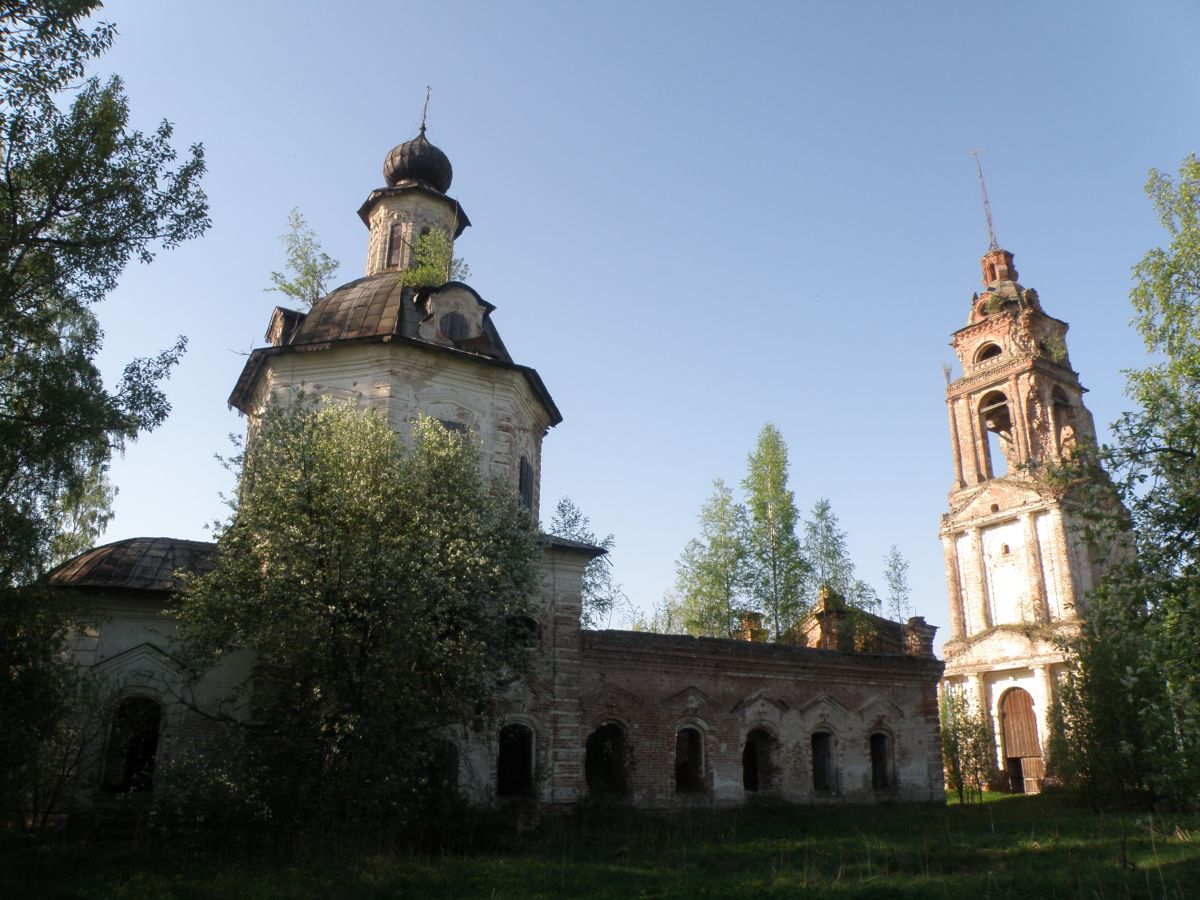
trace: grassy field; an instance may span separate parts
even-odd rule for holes
[[[519,835],[480,823],[490,850],[469,855],[417,856],[385,850],[368,840],[340,848],[328,841],[297,853],[298,863],[280,864],[244,842],[201,850],[184,839],[96,843],[60,836],[27,840],[10,837],[0,847],[0,897],[194,898],[207,897],[271,898],[362,897],[464,898],[583,897],[596,898],[753,897],[922,898],[1200,898],[1200,816],[1153,816],[1131,813],[1100,815],[1045,797],[996,797],[982,805],[935,808],[819,809],[760,803],[737,810],[662,816],[617,809],[585,811],[570,817],[549,819]]]

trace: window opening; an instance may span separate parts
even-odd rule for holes
[[[587,739],[585,755],[585,775],[589,796],[595,799],[616,798],[627,796],[629,791],[629,750],[624,729],[618,723],[607,723],[597,728]]]
[[[455,311],[451,311],[444,314],[439,323],[442,334],[449,340],[457,342],[466,339],[470,334],[470,326],[465,316]]]
[[[985,432],[985,469],[988,477],[1002,477],[1008,473],[1014,450],[1012,422],[1006,396],[1000,392],[991,392],[981,399],[979,409],[980,419]]]
[[[109,739],[103,784],[106,789],[113,792],[134,792],[147,791],[152,788],[161,724],[161,706],[157,701],[146,697],[129,697],[121,702],[115,712]]]
[[[891,771],[891,738],[885,733],[875,733],[870,736],[870,755],[872,779],[872,788],[877,791],[887,789],[892,786]]]
[[[698,793],[704,790],[703,767],[703,745],[701,732],[693,727],[685,727],[678,732],[676,738],[675,769],[675,793]]]
[[[533,467],[525,456],[521,456],[519,463],[519,494],[522,503],[527,510],[532,510],[533,490]]]
[[[979,363],[1000,356],[1002,352],[1001,347],[994,343],[986,343],[978,351],[976,355],[976,362]]]
[[[743,752],[743,787],[747,792],[769,791],[773,786],[771,777],[772,751],[773,740],[770,734],[763,729],[754,729],[748,734]]]
[[[390,226],[388,240],[387,263],[387,268],[398,268],[401,263],[403,244],[403,227],[402,223],[395,223]]]
[[[531,796],[533,792],[534,737],[531,728],[522,724],[510,724],[501,729],[499,736],[499,744],[497,766],[497,795],[502,797],[523,796]]]
[[[832,792],[834,783],[833,752],[832,735],[827,732],[817,732],[811,738],[813,787],[815,791]]]

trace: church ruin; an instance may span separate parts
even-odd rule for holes
[[[953,334],[952,343],[964,374],[946,387],[955,479],[940,531],[945,555],[952,637],[943,647],[946,660],[944,689],[963,692],[993,723],[1000,767],[1012,791],[1040,791],[1048,729],[1047,715],[1057,676],[1067,658],[1057,641],[1076,632],[1085,596],[1097,579],[1097,563],[1081,536],[1078,504],[1040,475],[1039,467],[1068,459],[1078,442],[1096,439],[1092,417],[1083,402],[1084,389],[1070,364],[1065,340],[1068,324],[1045,314],[1036,290],[1021,287],[1011,252],[994,246],[981,260],[984,290],[972,298],[967,324]]]
[[[934,629],[918,617],[901,624],[876,620],[876,640],[856,644],[844,626],[845,610],[831,600],[818,609],[793,645],[580,628],[580,576],[599,549],[546,535],[533,670],[501,697],[495,717],[464,722],[445,735],[456,750],[453,777],[464,796],[484,805],[520,798],[548,806],[611,798],[646,807],[741,803],[763,793],[802,803],[944,802],[936,690],[944,666],[933,654]],[[537,519],[543,439],[563,418],[537,371],[511,359],[493,320],[494,307],[461,281],[413,289],[400,278],[421,235],[436,229],[452,241],[471,223],[460,203],[448,195],[453,170],[445,154],[429,142],[422,133],[387,154],[384,187],[374,190],[357,212],[368,230],[366,275],[321,298],[307,313],[276,307],[267,328],[267,345],[252,352],[228,401],[248,417],[250,430],[268,404],[288,402],[295,392],[376,409],[401,436],[421,413],[475,435],[486,472],[510,482]],[[204,570],[214,545],[168,538],[141,538],[98,547],[64,565],[52,576],[55,585],[85,593],[104,623],[78,637],[75,658],[115,686],[104,763],[88,775],[84,796],[154,790],[155,774],[203,730],[204,723],[177,699],[179,678],[164,650],[175,624],[164,616],[177,569]],[[973,487],[992,477],[982,458],[972,457],[959,480],[967,518],[976,523]],[[1080,427],[1087,425],[1073,380],[1043,378],[1045,403],[1055,404],[1060,381]],[[1021,547],[992,507],[970,534]],[[998,492],[979,501],[1010,513],[1022,488],[996,481]],[[979,624],[959,614],[954,628],[959,642]],[[947,546],[957,551],[959,520],[947,525]],[[998,423],[1002,412],[987,395],[988,413]],[[1025,441],[1029,431],[1013,430],[1011,410],[1007,433]],[[1065,422],[1055,410],[1044,409],[1047,421]],[[979,437],[971,421],[962,434]],[[979,406],[974,392],[962,402]]]

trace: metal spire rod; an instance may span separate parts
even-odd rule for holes
[[[420,130],[423,135],[426,129],[427,115],[431,92],[431,87],[427,85],[426,90],[426,95],[423,108],[421,125],[420,126]]]
[[[980,150],[974,149],[972,153],[976,163],[978,177],[980,185],[983,204],[990,242],[989,246],[989,250],[995,250],[1000,247],[997,240],[985,182],[980,163]]]

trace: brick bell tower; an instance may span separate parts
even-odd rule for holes
[[[946,386],[955,479],[940,529],[945,554],[952,636],[943,649],[947,664],[942,688],[964,692],[989,714],[995,729],[999,765],[1013,791],[1039,790],[1055,671],[1066,659],[1054,639],[1075,630],[1086,594],[1096,580],[1096,565],[1079,533],[1076,506],[1037,475],[1038,465],[1068,458],[1078,442],[1094,439],[1093,419],[1083,403],[1084,390],[1070,364],[1065,340],[1068,324],[1044,313],[1036,291],[1021,287],[1011,253],[994,245],[981,259],[984,290],[973,296],[966,326],[953,333],[951,344],[961,362],[962,376]]]

